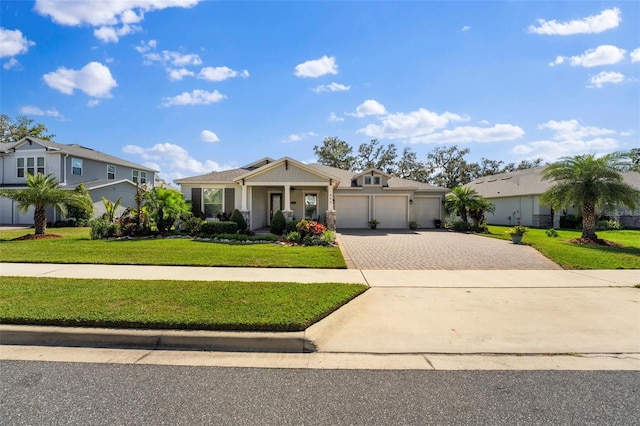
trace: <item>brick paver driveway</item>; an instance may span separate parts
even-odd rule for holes
[[[508,241],[468,234],[455,233],[444,230],[428,230],[415,232],[407,230],[342,230],[339,234],[339,242],[348,263],[350,257],[352,264],[348,266],[360,269],[396,269],[400,270],[423,269],[465,270],[482,269],[561,269],[558,265],[543,256],[533,248],[525,245],[515,245]]]

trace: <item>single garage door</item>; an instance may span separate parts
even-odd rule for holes
[[[391,229],[408,228],[408,198],[405,196],[376,196],[374,200],[375,206],[375,219],[381,223],[377,227]]]
[[[345,196],[337,195],[335,200],[336,218],[336,226],[338,229],[359,228],[367,228],[368,224],[369,196]]]
[[[413,197],[414,202],[412,206],[413,210],[413,220],[418,221],[420,228],[435,228],[434,219],[441,219],[440,208],[440,198],[430,197]]]

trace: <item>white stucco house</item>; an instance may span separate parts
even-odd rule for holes
[[[274,213],[280,209],[288,220],[299,220],[305,218],[318,219],[337,229],[355,228],[367,228],[370,220],[378,220],[380,228],[395,229],[409,228],[409,221],[416,221],[424,228],[434,227],[434,219],[443,219],[443,199],[448,189],[394,177],[379,170],[352,172],[316,164],[305,164],[288,157],[278,159],[264,158],[239,168],[175,180],[180,187],[184,198],[191,201],[194,213],[206,218],[213,218],[222,213],[230,214],[235,208],[242,212],[252,230],[268,226]]]
[[[494,214],[487,214],[487,223],[499,225],[519,225],[550,228],[559,226],[559,217],[566,213],[575,213],[575,209],[570,208],[565,212],[553,212],[551,207],[540,203],[540,196],[554,185],[553,181],[541,179],[544,166],[482,177],[464,185],[475,190],[482,196],[495,204],[496,210]],[[625,227],[640,228],[640,211],[633,212],[623,206],[608,214],[614,217]],[[631,186],[640,189],[640,173],[634,172],[623,173],[624,181]]]

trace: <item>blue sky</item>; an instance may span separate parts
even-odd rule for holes
[[[240,166],[266,156],[277,158],[287,155],[301,161],[314,162],[313,148],[326,136],[336,136],[355,147],[375,137],[384,144],[409,145],[422,161],[435,146],[456,144],[471,150],[470,161],[483,157],[511,162],[541,157],[550,162],[565,155],[608,152],[640,147],[640,2],[221,2],[192,0],[54,1],[1,1],[0,9],[1,112],[10,116],[24,115],[46,124],[59,143],[76,143],[156,168],[166,180]]]

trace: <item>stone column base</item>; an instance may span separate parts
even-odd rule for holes
[[[327,228],[331,230],[335,230],[336,228],[336,211],[334,210],[329,210],[327,211],[326,212],[326,224]]]
[[[246,210],[241,210],[243,211],[240,211],[247,225],[247,230],[251,230],[250,215],[250,211]]]
[[[282,212],[284,216],[286,221],[293,221],[293,211],[291,210],[283,210]]]

